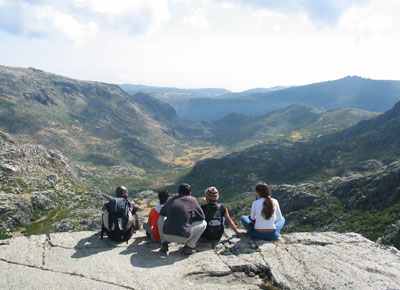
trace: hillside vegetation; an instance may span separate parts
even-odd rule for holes
[[[212,137],[214,141],[224,145],[236,147],[252,145],[264,141],[275,141],[281,139],[286,139],[290,141],[306,141],[312,138],[320,137],[337,132],[357,124],[359,121],[369,119],[380,114],[356,109],[340,109],[328,111],[310,106],[297,104],[289,107],[262,115],[254,116],[232,113],[221,119],[212,123]]]
[[[345,130],[305,142],[295,142],[267,141],[233,153],[218,159],[208,159],[199,161],[190,173],[181,179],[194,184],[196,188],[205,188],[208,184],[212,184],[222,189],[230,195],[249,190],[258,180],[265,180],[272,184],[287,183],[296,183],[308,180],[322,180],[337,175],[342,175],[350,171],[357,171],[358,163],[371,159],[381,160],[385,163],[389,163],[400,157],[400,101],[389,111],[372,119],[363,121]]]

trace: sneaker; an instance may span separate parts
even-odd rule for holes
[[[196,253],[196,249],[194,248],[188,247],[190,246],[185,245],[183,249],[182,250],[183,253],[187,255],[190,255]]]
[[[161,247],[159,251],[160,252],[164,253],[168,252],[169,248],[168,246],[168,242],[163,242],[165,243],[161,243]]]

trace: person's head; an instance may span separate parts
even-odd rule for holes
[[[181,184],[178,189],[178,194],[181,195],[191,195],[191,188],[189,184],[183,183],[185,184]]]
[[[255,187],[255,191],[258,198],[266,198],[271,196],[271,191],[268,185],[268,184],[260,182],[261,183],[257,183]]]
[[[164,189],[160,191],[159,190],[158,195],[159,201],[161,205],[165,204],[169,198],[169,193],[168,189]]]
[[[264,198],[263,208],[262,212],[262,216],[266,219],[270,218],[274,212],[274,208],[273,203],[271,197],[272,194],[268,184],[264,183],[257,183],[255,187],[257,198]]]
[[[116,197],[121,198],[128,198],[128,189],[124,186],[121,185],[116,188]]]
[[[217,203],[217,202],[219,198],[219,194],[218,190],[214,187],[210,187],[206,189],[205,192],[206,199],[208,203]]]

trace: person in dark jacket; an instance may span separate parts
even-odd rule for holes
[[[229,212],[228,208],[222,203],[218,203],[219,197],[219,191],[214,187],[210,187],[205,190],[205,195],[207,203],[201,206],[202,209],[205,214],[207,225],[207,227],[201,237],[201,242],[209,241],[212,242],[218,242],[221,238],[224,231],[224,222],[223,217],[226,220],[235,233],[235,234],[239,236],[246,235],[246,232],[242,231],[239,231],[234,222],[231,218]],[[216,212],[219,211],[219,214]]]
[[[195,198],[191,196],[191,187],[187,184],[180,184],[178,191],[178,195],[170,199],[162,208],[160,212],[159,225],[160,236],[162,245],[161,246],[160,252],[168,252],[168,243],[171,242],[185,244],[183,251],[186,254],[191,254],[195,253],[196,244],[204,231],[207,225],[203,211]]]

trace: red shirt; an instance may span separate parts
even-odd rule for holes
[[[148,220],[148,225],[152,227],[152,235],[157,241],[161,241],[158,225],[158,220],[160,216],[160,213],[156,211],[155,207],[153,207],[150,212]]]

